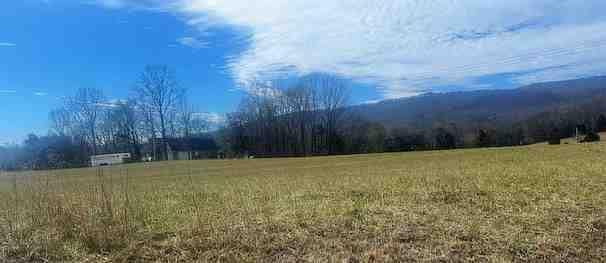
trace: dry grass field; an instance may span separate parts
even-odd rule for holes
[[[228,160],[137,164],[97,169],[82,169],[0,175],[0,262],[335,262],[391,262],[414,261],[447,262],[469,261],[492,262],[529,261],[606,262],[606,142],[585,145],[571,144],[556,146],[538,145],[522,147],[290,159]]]

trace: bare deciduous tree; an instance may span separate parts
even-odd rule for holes
[[[160,135],[164,140],[174,128],[173,118],[176,114],[177,108],[184,96],[185,90],[179,86],[172,71],[166,66],[147,66],[134,89],[135,96],[139,100],[141,109],[150,115],[150,121],[158,123]],[[164,154],[166,155],[166,149],[163,149]]]
[[[134,100],[119,102],[113,110],[114,114],[113,121],[117,127],[117,135],[121,138],[123,143],[128,145],[135,158],[141,157],[141,151],[140,147],[141,139],[139,132],[140,131],[139,126],[140,123],[139,114],[137,114],[137,102]]]
[[[179,131],[179,135],[183,137],[189,137],[198,136],[203,133],[208,129],[208,122],[203,114],[196,110],[195,107],[190,104],[184,99],[179,107],[179,111],[177,115],[177,126]]]
[[[347,85],[339,79],[326,76],[315,75],[301,79],[275,82],[270,86],[263,84],[255,83],[253,87],[249,88],[250,94],[242,101],[237,112],[230,116],[229,125],[232,131],[229,144],[234,152],[249,152],[255,154],[286,155],[306,156],[312,154],[336,153],[338,140],[338,130],[343,122],[349,94]]]
[[[79,129],[83,135],[87,137],[92,150],[93,155],[97,154],[97,147],[98,137],[97,130],[99,123],[101,114],[104,109],[105,98],[101,90],[93,88],[82,88],[77,91],[75,96],[67,99],[66,104],[69,111],[72,117],[73,123],[80,125]]]
[[[72,116],[69,110],[64,107],[60,107],[51,111],[49,114],[49,118],[51,123],[51,131],[55,133],[60,136],[72,136],[72,128],[73,124],[72,120]]]
[[[338,126],[342,119],[345,113],[345,109],[349,102],[350,90],[342,81],[335,78],[323,76],[315,80],[316,85],[320,91],[319,97],[323,123],[325,130],[328,149],[328,153],[334,153]]]

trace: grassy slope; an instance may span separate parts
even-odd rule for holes
[[[48,260],[55,261],[246,261],[402,261],[419,260],[442,261],[561,261],[606,261],[606,143],[584,145],[571,144],[558,146],[536,145],[528,147],[290,159],[180,162],[143,164],[106,168],[100,177],[94,169],[73,170],[20,174],[15,188],[12,175],[0,176],[0,209],[7,212],[0,215],[0,257],[16,261]]]

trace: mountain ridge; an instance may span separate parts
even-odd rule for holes
[[[366,119],[380,123],[389,128],[402,128],[425,129],[430,128],[438,123],[458,122],[475,123],[496,122],[507,123],[525,120],[537,114],[568,106],[581,105],[601,96],[606,96],[606,76],[595,77],[549,82],[537,83],[512,89],[463,91],[440,93],[429,93],[412,97],[386,100],[376,103],[352,106],[353,110]]]

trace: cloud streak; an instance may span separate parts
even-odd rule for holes
[[[104,7],[109,8],[123,8],[127,6],[129,2],[130,1],[120,0],[97,0],[95,3]]]
[[[0,47],[15,47],[18,46],[14,43],[6,42],[0,42]]]
[[[187,19],[187,24],[204,31],[213,26],[231,26],[244,32],[249,48],[240,55],[228,61],[229,70],[239,82],[247,83],[253,80],[270,79],[288,74],[328,73],[379,86],[384,96],[389,98],[412,95],[442,85],[477,85],[481,79],[491,75],[512,74],[511,81],[519,84],[605,74],[606,48],[606,14],[606,2],[602,0],[533,0],[490,1],[486,0],[439,0],[429,1],[407,0],[361,0],[339,1],[301,0],[214,1],[204,0],[176,0],[172,1],[129,1],[140,5],[145,4],[173,12]]]
[[[226,116],[224,114],[213,112],[201,112],[193,114],[196,117],[205,120],[214,125],[219,125],[224,124],[227,120]]]
[[[195,49],[199,49],[206,48],[208,47],[208,43],[199,39],[192,37],[184,37],[177,39],[177,43],[181,44],[181,45]]]

